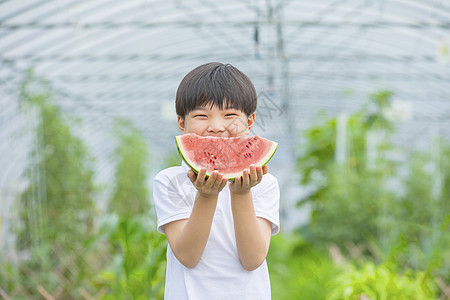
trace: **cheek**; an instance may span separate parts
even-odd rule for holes
[[[231,125],[230,127],[229,125],[229,131],[233,133],[234,134],[238,133],[239,131],[239,126],[238,124],[233,122]]]
[[[237,134],[245,132],[248,126],[247,125],[246,120],[239,118],[237,118],[230,124],[229,129],[231,131]]]
[[[194,120],[196,121],[190,122],[189,127],[187,127],[188,132],[192,133],[196,133],[200,135],[202,135],[203,131],[206,130],[207,126],[207,124],[208,123],[204,122],[198,120]]]

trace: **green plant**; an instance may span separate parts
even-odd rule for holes
[[[87,299],[91,298],[114,299],[163,299],[166,241],[164,236],[157,232],[150,203],[150,194],[147,188],[148,160],[147,147],[140,133],[127,121],[117,121],[116,132],[119,143],[116,154],[117,162],[116,180],[113,191],[111,210],[112,214],[104,216],[105,222],[100,222],[100,227],[94,227],[96,190],[93,184],[92,160],[81,139],[72,134],[70,117],[62,112],[53,102],[54,96],[44,82],[30,75],[24,85],[22,92],[22,108],[35,110],[38,116],[37,139],[27,174],[30,185],[18,201],[19,213],[22,223],[18,237],[20,253],[18,262],[2,261],[0,271],[0,287],[13,299],[41,299],[44,294],[59,299]],[[34,215],[36,219],[30,219],[29,215]]]
[[[38,123],[32,158],[32,162],[26,172],[29,186],[20,197],[18,204],[19,214],[22,224],[18,236],[18,244],[20,249],[29,249],[32,245],[45,244],[57,245],[68,252],[72,249],[73,241],[83,241],[93,232],[93,219],[95,214],[94,199],[96,189],[93,180],[94,172],[92,167],[93,160],[82,140],[73,134],[66,115],[52,102],[52,93],[44,84],[30,74],[22,86],[21,95],[22,107],[29,107],[37,112]],[[37,84],[41,89],[36,89]],[[29,217],[35,214],[35,218]]]
[[[311,127],[305,133],[305,139],[297,161],[298,168],[301,173],[301,183],[312,187],[312,192],[298,204],[310,204],[312,211],[312,218],[310,224],[302,228],[302,232],[311,242],[325,244],[332,242],[341,246],[345,245],[348,241],[355,243],[376,239],[380,240],[385,247],[389,242],[396,238],[396,231],[392,229],[392,217],[387,212],[392,213],[392,205],[394,197],[384,186],[386,181],[395,173],[395,164],[383,155],[393,147],[390,141],[390,136],[393,131],[393,123],[385,117],[385,111],[390,108],[390,98],[392,93],[388,91],[381,91],[371,95],[371,101],[365,108],[348,117],[344,125],[347,138],[343,147],[346,152],[343,161],[335,161],[338,127],[342,127],[338,118],[322,119],[322,123]],[[369,135],[376,139],[376,143],[369,149]],[[377,154],[372,157],[367,156],[370,149]]]
[[[112,258],[111,263],[96,276],[92,279],[95,286],[99,289],[105,288],[109,292],[101,299],[163,299],[165,268],[165,256],[167,244],[165,237],[156,231],[151,229],[155,225],[146,217],[141,217],[137,216],[133,217],[118,219],[112,216],[101,225],[97,241],[105,245],[109,254]]]
[[[267,260],[271,279],[272,295],[273,299],[287,300],[296,299],[324,299],[328,292],[327,286],[332,279],[338,274],[339,270],[332,261],[327,252],[315,248],[306,242],[300,239],[298,235],[286,236],[288,235],[278,234],[272,238],[270,249]]]
[[[401,212],[397,225],[402,234],[404,244],[408,244],[403,253],[398,253],[396,259],[401,263],[408,264],[415,268],[426,268],[434,271],[438,275],[450,281],[450,255],[446,249],[450,249],[450,143],[442,139],[435,141],[439,147],[439,161],[434,162],[430,154],[423,151],[416,151],[410,154],[408,161],[410,171],[404,181],[406,187],[404,195],[400,198]]]
[[[426,270],[427,277],[440,277],[445,283],[450,280],[450,234],[450,143],[437,135],[426,151],[421,151],[401,148],[392,143],[391,137],[395,130],[395,124],[391,118],[390,92],[382,91],[371,95],[371,102],[360,111],[348,116],[346,124],[347,141],[345,157],[336,160],[339,141],[337,133],[342,126],[341,119],[335,118],[323,119],[305,132],[305,138],[297,161],[301,176],[301,184],[311,187],[311,193],[298,204],[302,205],[308,203],[312,210],[311,222],[299,230],[311,244],[325,246],[330,243],[338,244],[341,249],[346,248],[348,243],[362,246],[363,250],[355,260],[364,260],[385,261],[401,270]],[[404,160],[393,159],[391,154],[406,153]]]
[[[331,283],[331,290],[325,300],[342,300],[365,299],[376,300],[407,299],[425,300],[426,299],[437,299],[436,286],[430,277],[427,273],[410,270],[404,271],[400,274],[387,265],[384,264],[376,266],[372,262],[367,262],[360,268],[350,265],[337,276]]]
[[[99,289],[108,290],[102,299],[162,299],[164,287],[165,256],[167,244],[164,236],[157,232],[155,228],[153,211],[150,205],[147,184],[148,165],[149,157],[147,146],[141,133],[127,120],[116,120],[115,131],[119,143],[116,152],[117,165],[113,195],[109,204],[109,210],[112,214],[102,223],[94,244],[106,251],[111,259],[111,264],[106,265],[93,280],[94,285]]]
[[[115,155],[117,163],[113,195],[109,204],[109,211],[117,214],[122,217],[129,217],[139,215],[147,215],[150,209],[149,194],[147,187],[148,159],[149,155],[147,145],[141,133],[134,127],[130,121],[122,119],[117,119],[115,125],[115,133],[119,143]]]
[[[392,217],[386,216],[385,207],[389,205],[389,214],[394,214],[396,208],[391,205],[395,199],[393,195],[382,188],[382,175],[377,175],[369,171],[358,171],[352,168],[344,169],[337,165],[331,165],[327,171],[327,188],[321,192],[322,199],[315,202],[311,223],[301,231],[311,242],[323,245],[334,243],[343,248],[349,242],[356,244],[376,240],[388,239],[392,242],[395,238],[396,231],[392,230],[394,226]]]
[[[25,174],[29,185],[16,202],[20,224],[17,229],[17,248],[21,259],[5,268],[9,272],[0,272],[0,282],[10,288],[8,292],[22,290],[21,294],[28,299],[34,299],[40,296],[38,289],[56,293],[60,297],[66,299],[76,298],[76,290],[88,269],[79,251],[93,233],[95,210],[94,201],[96,190],[94,182],[93,160],[82,140],[73,133],[71,127],[73,119],[71,119],[53,103],[54,95],[46,83],[29,73],[21,89],[21,107],[24,113],[32,111],[37,124],[30,162]]]

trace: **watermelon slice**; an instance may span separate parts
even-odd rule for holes
[[[273,156],[279,144],[259,136],[239,137],[205,137],[192,133],[184,134],[176,137],[177,148],[180,154],[187,164],[197,173],[202,168],[207,169],[207,176],[211,175],[214,170],[216,170],[229,180],[242,176],[244,169],[248,169],[251,164],[258,166],[264,166]]]

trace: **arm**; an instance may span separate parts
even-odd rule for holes
[[[195,267],[200,259],[206,245],[209,235],[217,203],[218,193],[223,189],[227,182],[222,176],[216,172],[211,175],[207,180],[205,180],[206,170],[202,169],[197,175],[190,170],[188,176],[198,190],[193,208],[189,219],[185,219],[169,223],[163,226],[171,248],[174,254],[183,265],[189,268]]]
[[[230,185],[231,203],[234,222],[236,240],[238,253],[242,264],[245,269],[251,271],[259,267],[264,261],[268,252],[270,242],[272,227],[272,223],[265,219],[257,217],[254,210],[252,194],[250,189],[261,181],[263,174],[266,174],[268,169],[266,165],[264,168],[251,166],[249,172],[245,171],[242,179],[237,178],[235,182]]]

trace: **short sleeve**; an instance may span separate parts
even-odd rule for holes
[[[192,210],[194,200],[191,193],[188,188],[186,193],[186,187],[188,179],[185,172],[168,172],[171,170],[166,168],[165,173],[163,170],[155,176],[153,183],[153,199],[157,216],[157,230],[161,233],[165,234],[163,227],[166,224],[178,220],[189,218]]]
[[[267,174],[263,176],[261,183],[256,186],[252,189],[253,199],[256,216],[267,219],[268,221],[272,222],[272,235],[276,235],[280,231],[279,212],[279,208],[280,192],[278,182],[274,176],[270,174]]]

